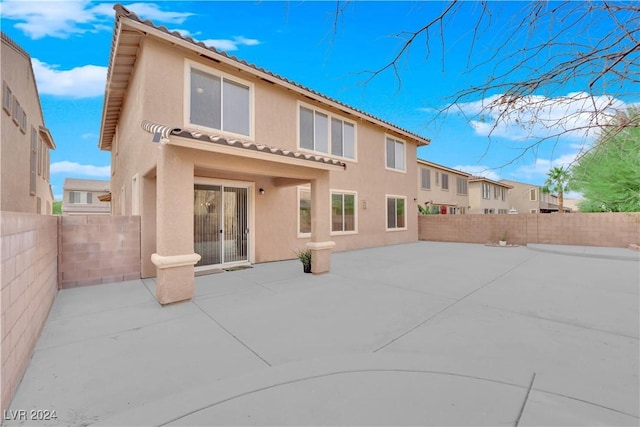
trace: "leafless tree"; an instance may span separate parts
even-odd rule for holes
[[[430,14],[420,28],[406,30],[393,36],[401,40],[399,47],[383,65],[364,73],[367,83],[384,73],[393,72],[399,84],[402,80],[401,63],[413,46],[424,42],[428,61],[435,43],[441,46],[440,66],[446,67],[446,46],[452,39],[446,28],[453,23],[456,28],[465,27],[469,30],[466,73],[484,76],[483,80],[459,91],[440,104],[438,117],[454,112],[464,115],[474,127],[484,127],[490,137],[499,127],[520,127],[529,145],[523,147],[520,157],[543,141],[564,136],[594,136],[605,128],[619,125],[620,121],[610,120],[628,107],[629,100],[640,101],[640,1],[567,1],[559,2],[533,1],[522,4],[523,10],[506,25],[495,16],[503,4],[489,1],[471,2],[453,0],[446,3],[426,2]],[[345,13],[345,2],[337,1],[336,24],[338,15]],[[494,46],[491,52],[477,48],[480,42],[487,46],[487,40]],[[582,87],[578,92],[566,93],[566,87]],[[624,126],[640,126],[638,122],[627,122]]]

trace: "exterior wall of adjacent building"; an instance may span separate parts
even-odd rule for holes
[[[71,179],[66,179],[63,188],[63,198],[62,215],[109,215],[111,212],[110,202],[103,202],[99,200],[99,196],[104,196],[109,194],[110,181]]]
[[[253,188],[252,199],[255,224],[252,236],[255,240],[255,255],[253,263],[295,258],[295,249],[305,247],[308,237],[300,237],[298,231],[298,185],[280,186],[273,177],[286,176],[287,165],[271,163],[272,171],[261,169],[265,166],[239,156],[233,156],[153,143],[152,135],[141,129],[142,120],[183,128],[187,127],[185,116],[188,64],[195,63],[240,80],[252,86],[253,118],[253,140],[259,144],[298,151],[298,112],[301,105],[318,109],[354,123],[356,128],[356,160],[344,159],[346,170],[330,172],[330,189],[355,193],[357,230],[353,233],[332,234],[331,239],[336,242],[336,250],[341,250],[417,241],[416,174],[416,143],[393,133],[388,134],[405,142],[404,172],[385,168],[385,129],[326,104],[315,101],[248,73],[204,59],[185,49],[172,47],[161,41],[146,37],[142,44],[128,90],[129,96],[124,104],[112,149],[112,210],[114,214],[141,215],[143,276],[155,274],[155,268],[148,258],[156,250],[156,166],[163,149],[194,164],[194,182],[210,179],[250,182]],[[396,231],[386,231],[387,195],[404,197],[406,214],[406,227]],[[139,199],[139,212],[134,211],[135,199]],[[264,189],[264,196],[257,192],[258,188]],[[210,133],[222,133],[212,129]]]
[[[418,193],[418,203],[427,208],[435,207],[439,208],[441,213],[454,214],[463,214],[468,213],[469,205],[468,180],[469,174],[429,162],[418,160],[417,167]],[[447,175],[448,188],[444,188],[443,183],[443,175]]]
[[[509,180],[501,180],[500,182],[504,183],[512,187],[509,191],[509,199],[513,208],[522,214],[527,213],[538,213],[552,211],[558,211],[558,199],[556,195],[542,192],[540,187],[535,185]]]
[[[476,214],[488,214],[508,213],[511,206],[508,191],[509,187],[487,179],[469,179],[469,202],[470,206],[469,213]],[[487,185],[489,189],[488,198],[484,197],[483,189],[483,185]]]
[[[49,152],[50,148],[40,135],[39,130],[44,123],[37,89],[29,55],[2,33],[1,61],[2,97],[0,144],[1,156],[0,193],[0,210],[44,214],[52,214],[53,196],[49,182]],[[35,176],[31,174],[32,140],[35,131],[35,139],[33,147],[35,160]],[[11,99],[6,106],[5,99]]]

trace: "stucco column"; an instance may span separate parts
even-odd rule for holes
[[[166,145],[161,147],[157,168],[156,203],[157,212],[156,223],[156,253],[152,254],[151,259],[157,270],[156,297],[161,304],[167,304],[192,298],[194,291],[194,266],[200,259],[199,255],[194,253],[193,238],[193,214],[194,166],[192,162],[184,159],[179,148]]]
[[[325,273],[330,271],[331,257],[332,249],[336,243],[330,240],[330,219],[331,215],[330,198],[330,176],[328,171],[317,178],[311,181],[311,241],[306,245],[311,249],[312,255],[312,264],[311,269],[312,273],[317,274]]]

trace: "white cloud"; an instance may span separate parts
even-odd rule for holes
[[[74,162],[64,161],[51,163],[50,172],[53,174],[62,173],[95,177],[109,177],[111,173],[111,166],[105,166],[85,165]]]
[[[513,98],[503,95],[494,95],[479,101],[459,104],[458,107],[466,116],[471,117],[470,124],[479,136],[496,136],[516,141],[561,136],[577,140],[592,139],[597,136],[598,126],[605,124],[614,117],[617,111],[626,109],[627,104],[609,95],[593,96],[584,92],[575,92],[553,98],[535,95]]]
[[[572,165],[580,154],[580,151],[577,152],[566,154],[553,159],[546,159],[538,158],[531,164],[522,166],[513,173],[519,178],[533,179],[546,176],[553,167],[562,167],[567,168]]]
[[[33,67],[37,82],[38,89],[40,94],[44,94],[60,96],[66,96],[74,98],[86,98],[100,96],[104,94],[105,85],[106,79],[107,67],[91,65],[87,65],[67,70],[60,70],[53,66],[42,62],[35,58],[32,58]]]
[[[242,36],[235,36],[231,39],[213,39],[201,40],[205,45],[213,47],[219,50],[226,51],[233,51],[237,50],[241,46],[252,46],[260,44],[260,40],[246,38]]]
[[[20,1],[10,0],[0,3],[0,14],[3,18],[16,21],[15,27],[21,30],[32,39],[39,39],[45,37],[68,38],[71,34],[112,30],[113,9],[111,3],[94,3],[88,0],[67,1],[63,4],[59,1]],[[126,6],[142,18],[164,23],[180,24],[194,14],[186,12],[161,11],[158,5],[151,3],[134,3]]]
[[[494,170],[487,166],[479,165],[457,165],[452,168],[458,170],[468,173],[472,174],[474,176],[481,176],[498,182],[501,178],[499,174]]]

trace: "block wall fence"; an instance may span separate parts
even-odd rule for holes
[[[632,245],[640,245],[640,213],[572,213],[566,214],[468,215],[420,215],[418,223],[419,227],[419,240],[432,241],[475,243],[497,242],[505,230],[507,233],[507,241],[512,244],[524,245],[528,243],[615,247],[628,247]]]
[[[1,313],[0,334],[0,357],[1,361],[0,386],[0,413],[7,409],[26,370],[38,339],[53,304],[58,289],[101,283],[107,283],[140,278],[140,218],[121,216],[46,216],[24,213],[0,212],[1,267],[0,298]]]

